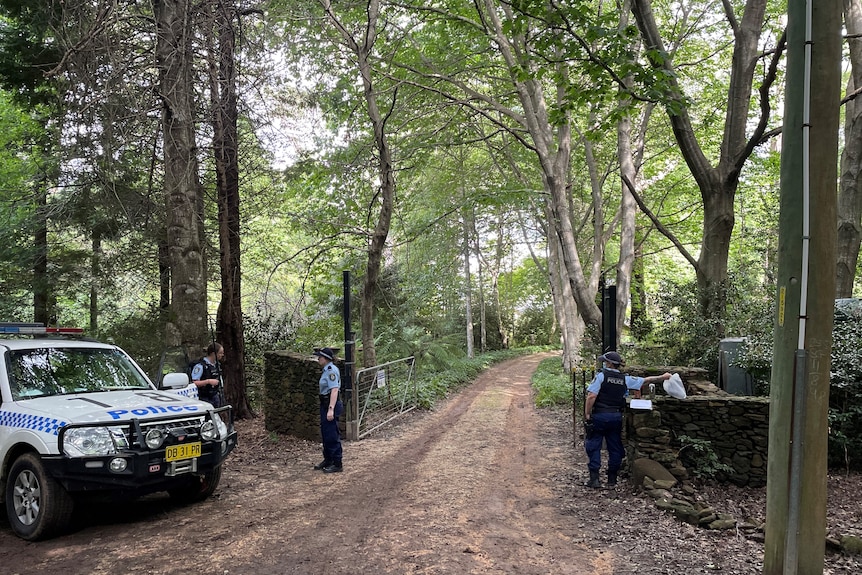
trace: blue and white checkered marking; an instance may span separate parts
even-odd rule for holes
[[[31,415],[8,411],[0,410],[0,426],[29,429],[58,436],[59,429],[67,425],[67,422],[49,417]]]
[[[181,390],[171,391],[176,395],[192,399],[198,400],[199,398],[198,391],[196,386],[190,386],[186,388]]]

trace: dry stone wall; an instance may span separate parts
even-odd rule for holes
[[[697,440],[707,441],[721,463],[733,468],[732,472],[719,472],[715,479],[729,481],[740,486],[760,487],[766,484],[769,404],[768,398],[725,395],[694,395],[682,400],[663,395],[654,397],[652,411],[631,410],[627,418],[627,442],[629,461],[644,457],[660,462],[679,479],[687,479],[689,472],[683,465],[680,456],[680,437],[685,436]]]
[[[320,441],[319,389],[318,384],[322,370],[316,359],[307,354],[283,351],[272,351],[264,353],[264,400],[265,428],[270,431],[313,441]],[[344,372],[343,360],[337,359],[335,363]],[[343,420],[340,424],[343,433]]]

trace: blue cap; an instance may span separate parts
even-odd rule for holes
[[[610,363],[616,365],[621,365],[624,363],[621,357],[617,352],[613,351],[609,351],[599,356],[599,360]]]
[[[331,361],[335,358],[335,351],[331,348],[326,347],[324,348],[314,348],[313,354],[314,356],[323,357]]]

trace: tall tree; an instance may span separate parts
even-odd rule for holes
[[[771,111],[768,92],[775,78],[778,60],[783,51],[784,39],[772,52],[772,57],[760,87],[760,108],[758,117],[751,118],[753,77],[760,61],[767,55],[761,52],[760,44],[767,0],[746,0],[741,19],[737,15],[735,5],[729,2],[722,2],[727,23],[733,36],[733,50],[723,131],[717,163],[712,162],[700,141],[692,120],[690,106],[677,79],[677,70],[656,22],[651,0],[632,0],[632,9],[644,42],[645,53],[654,67],[666,74],[670,93],[666,109],[680,151],[700,190],[703,209],[704,224],[700,252],[695,265],[702,315],[716,320],[718,337],[722,335],[726,301],[726,286],[731,238],[735,222],[734,201],[744,164],[758,146],[771,136],[767,129]],[[748,133],[752,121],[756,121],[755,127]]]
[[[189,357],[196,357],[207,343],[206,279],[201,241],[202,222],[197,207],[203,195],[199,179],[195,123],[192,40],[194,17],[191,0],[153,0],[156,29],[156,65],[159,71],[159,95],[162,105],[165,207],[167,212],[166,232],[171,278],[171,305],[166,337],[168,345],[183,347]]]
[[[643,134],[652,110],[652,105],[645,105],[640,138],[637,133],[633,134],[632,119],[634,109],[630,94],[635,83],[631,74],[622,79],[622,85],[619,90],[620,107],[622,111],[617,127],[617,145],[621,183],[620,208],[620,243],[616,279],[617,313],[616,322],[617,346],[623,332],[629,300],[636,301],[632,294],[633,276],[636,256],[635,251],[636,220],[637,204],[626,182],[637,185],[640,165],[642,159],[644,144]],[[631,7],[631,0],[624,0],[620,7],[620,30],[622,34],[629,25],[629,18]]]
[[[59,163],[50,159],[55,157],[59,141],[59,130],[55,127],[61,123],[62,108],[61,87],[57,78],[45,76],[45,71],[54,68],[63,56],[53,31],[62,19],[62,7],[53,3],[34,3],[18,0],[3,0],[0,4],[0,13],[5,19],[0,47],[0,85],[9,91],[17,101],[29,107],[44,126],[40,144],[44,161],[38,175],[31,181],[32,199],[29,211],[32,215],[33,245],[31,268],[31,286],[33,297],[33,320],[46,324],[56,323],[55,297],[49,276],[48,211],[48,190],[56,185],[59,177]]]
[[[837,265],[836,298],[852,297],[860,246],[862,242],[862,103],[857,99],[862,92],[862,6],[858,1],[844,0],[844,22],[847,32],[850,60],[850,76],[847,83],[847,95],[845,99],[844,147],[841,155],[838,206]]]
[[[241,293],[240,206],[238,148],[238,114],[236,84],[236,41],[235,24],[239,15],[233,0],[214,0],[211,5],[212,26],[208,35],[210,70],[210,96],[213,109],[213,146],[215,159],[221,274],[221,301],[218,308],[216,331],[217,337],[230,355],[223,368],[226,396],[237,417],[244,418],[252,415],[245,384],[245,352]]]
[[[372,206],[377,208],[377,221],[370,238],[366,271],[364,277],[360,309],[363,362],[364,366],[372,366],[377,364],[374,336],[375,292],[380,275],[384,251],[389,233],[395,198],[396,183],[391,149],[388,142],[386,123],[388,115],[381,110],[378,100],[372,63],[372,57],[380,23],[380,0],[368,0],[365,12],[366,20],[358,26],[360,32],[354,35],[345,20],[336,13],[330,0],[320,0],[330,24],[336,29],[354,60],[362,82],[366,111],[372,128],[377,155],[377,170],[379,194],[375,194]]]
[[[546,24],[522,18],[509,3],[484,0],[475,4],[475,14],[463,14],[430,7],[423,9],[449,22],[454,28],[442,33],[454,36],[466,33],[471,38],[464,46],[489,44],[483,55],[488,61],[485,80],[477,81],[467,73],[472,71],[447,68],[445,62],[433,62],[427,55],[421,62],[427,89],[435,91],[454,102],[469,106],[502,129],[506,130],[522,145],[533,153],[538,165],[547,203],[549,218],[548,233],[553,234],[558,242],[563,275],[578,313],[598,330],[601,324],[601,314],[594,297],[598,278],[588,277],[582,264],[570,207],[570,166],[572,150],[572,120],[570,116],[568,65],[560,60],[549,74],[539,67],[555,56],[541,53],[551,42],[548,36],[558,33],[557,29],[541,34]],[[577,354],[577,342],[568,342],[567,354]],[[486,82],[487,77],[499,78],[503,84]],[[453,50],[451,59],[461,55]]]
[[[466,205],[463,210],[462,222],[463,224],[463,247],[464,269],[465,280],[464,283],[464,291],[466,326],[466,342],[467,358],[474,358],[474,348],[475,342],[474,337],[472,291],[472,278],[470,262],[473,254],[472,245],[473,214],[472,205]]]

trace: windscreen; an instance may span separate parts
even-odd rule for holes
[[[10,384],[13,400],[20,400],[59,395],[130,389],[151,389],[148,382],[123,352],[114,349],[66,348],[39,348],[28,350],[17,350],[8,352]]]

